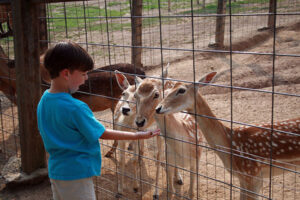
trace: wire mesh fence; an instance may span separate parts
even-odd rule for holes
[[[162,199],[190,199],[193,192],[193,199],[238,199],[241,194],[249,198],[272,199],[299,199],[299,138],[300,120],[279,124],[275,122],[299,117],[300,101],[299,81],[300,47],[300,2],[296,0],[275,1],[275,13],[269,13],[271,2],[260,0],[225,1],[225,12],[218,14],[219,3],[224,1],[156,0],[142,1],[142,16],[133,16],[133,1],[93,0],[87,1],[46,3],[46,16],[39,16],[40,20],[47,20],[47,40],[41,40],[50,47],[63,40],[69,40],[79,43],[92,55],[99,72],[107,70],[99,67],[121,63],[132,63],[132,48],[142,48],[141,63],[148,79],[140,84],[151,83],[156,90],[151,95],[152,101],[143,108],[136,104],[137,98],[132,98],[136,88],[140,86],[130,82],[132,90],[123,91],[124,106],[117,107],[112,113],[110,109],[103,111],[94,109],[96,117],[107,127],[135,131],[146,127],[138,128],[136,114],[150,109],[153,116],[145,119],[153,128],[160,118],[165,124],[160,135],[162,148],[158,148],[159,143],[156,138],[145,141],[143,149],[140,141],[133,149],[128,149],[129,143],[118,145],[111,158],[103,158],[101,176],[95,178],[95,185],[98,199],[111,199],[117,197],[123,199],[151,199],[155,197]],[[186,89],[182,84],[196,83],[203,75],[212,71],[218,71],[214,80],[210,85],[198,89],[214,115],[209,115],[200,112],[198,107],[191,112],[186,110],[172,118],[168,116],[162,117],[155,113],[161,97],[171,97],[174,87]],[[13,103],[3,96],[1,103],[1,156],[4,163],[13,155],[20,156],[17,109]],[[102,99],[89,104],[108,104],[107,109],[117,104],[119,97],[112,95],[112,87],[105,87],[109,91],[104,94],[97,92],[98,88],[91,81],[85,93]],[[218,130],[214,130],[213,142],[208,138],[207,125],[203,125],[202,119],[209,119],[215,128],[215,118],[229,129],[229,134],[221,136]],[[132,22],[134,18],[142,18],[142,43],[139,47],[132,44]],[[6,56],[1,60],[14,59],[13,38],[7,37],[0,40]],[[224,27],[224,41],[221,48],[216,42],[216,38],[222,34],[217,27],[217,18],[222,18]],[[6,80],[16,80],[13,73],[6,73],[0,76],[4,95],[5,86],[9,85]],[[112,149],[113,141],[101,141],[102,156]],[[259,128],[257,132],[240,132],[246,127]],[[270,16],[274,16],[275,30],[267,24]],[[170,63],[167,77],[161,77],[167,63]],[[110,78],[106,85],[113,84],[115,74],[108,72]],[[265,166],[260,174],[255,174],[256,166]],[[249,187],[251,181],[260,186],[258,190]],[[124,115],[122,108],[130,108],[131,115]],[[120,162],[125,155],[125,169]],[[119,186],[124,182],[121,196]],[[130,123],[121,118],[130,117]],[[248,184],[241,183],[241,180],[249,180]],[[134,72],[123,73],[128,75],[138,74]],[[218,140],[222,141],[227,145],[219,145]],[[195,177],[195,186],[190,180]],[[4,30],[8,30],[7,25],[3,25]],[[157,91],[160,97],[155,98]],[[187,117],[196,118],[190,121]],[[194,90],[194,96],[199,91]]]

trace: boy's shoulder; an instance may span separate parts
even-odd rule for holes
[[[50,105],[57,106],[70,109],[71,110],[75,109],[79,109],[87,106],[87,104],[73,97],[72,96],[71,94],[67,93],[51,93],[47,91],[45,91],[41,99],[41,101],[44,101],[44,105]]]

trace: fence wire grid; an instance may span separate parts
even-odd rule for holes
[[[217,72],[214,81],[199,90],[214,115],[208,115],[184,110],[176,119],[192,124],[196,137],[182,136],[174,137],[170,134],[160,134],[162,149],[157,148],[157,138],[146,140],[143,148],[140,140],[137,149],[129,149],[129,143],[118,145],[111,158],[103,156],[112,148],[114,141],[101,140],[102,162],[101,176],[94,178],[97,199],[152,199],[156,197],[160,199],[191,199],[190,193],[194,194],[193,199],[239,199],[244,193],[248,199],[300,199],[299,161],[300,146],[300,121],[299,117],[300,105],[300,0],[292,0],[269,1],[263,0],[196,1],[190,0],[141,0],[142,16],[133,16],[133,0],[92,0],[86,1],[51,3],[45,2],[46,8],[46,16],[39,16],[39,20],[47,20],[47,40],[39,40],[51,47],[59,42],[69,40],[77,43],[86,49],[95,61],[96,72],[107,73],[110,78],[105,87],[97,87],[91,82],[86,85],[90,86],[80,93],[101,99],[96,104],[107,104],[106,110],[93,110],[96,117],[108,128],[136,131],[140,130],[134,121],[130,123],[116,121],[116,116],[122,115],[122,107],[110,108],[115,106],[121,97],[134,115],[138,108],[135,98],[130,97],[126,94],[117,96],[113,95],[113,88],[116,83],[115,74],[100,67],[122,63],[132,63],[132,49],[141,49],[141,69],[147,75],[142,75],[137,73],[137,65],[131,65],[133,71],[123,73],[128,76],[137,74],[143,78],[160,81],[162,96],[167,97],[170,91],[167,84],[196,84],[203,75],[213,71]],[[18,128],[17,106],[13,103],[14,97],[11,85],[16,79],[13,71],[4,69],[0,77],[1,94],[0,111],[0,142],[0,166],[2,170],[10,158],[21,156]],[[220,122],[231,130],[228,138],[215,136],[214,141],[222,140],[228,142],[229,146],[212,146],[195,118]],[[220,158],[219,154],[228,155],[230,165],[236,165],[235,157],[241,158],[245,169],[256,170],[246,165],[253,163],[257,166],[268,166],[268,176],[252,175],[232,167],[226,167]],[[259,128],[261,132],[256,134],[260,140],[253,140],[244,134],[241,140],[246,141],[244,147],[235,148],[234,134],[246,127]],[[13,36],[0,39],[3,54],[1,60],[14,59],[14,51]],[[133,19],[141,19],[142,25],[141,45],[133,46]],[[239,181],[238,176],[243,176],[257,181],[263,186],[257,191],[253,192]],[[271,152],[268,157],[262,158],[258,153],[262,148],[262,142],[270,145]],[[9,30],[5,20],[7,16],[7,10],[0,10],[4,32]],[[278,128],[277,120],[297,119],[294,126],[287,122],[282,123],[283,128]],[[174,191],[169,181],[170,169],[175,171],[173,182]],[[278,143],[274,142],[281,133],[287,137]],[[276,153],[271,151],[279,145],[287,145]],[[162,74],[169,62],[168,75],[162,79]],[[191,189],[190,178],[195,175],[195,186]],[[121,160],[124,153],[126,166],[122,169]],[[174,128],[170,123],[161,132],[170,132],[166,128]],[[156,184],[157,166],[161,166]],[[122,195],[118,187],[123,180]],[[132,78],[133,89],[138,87]],[[197,167],[191,169],[188,162]],[[279,160],[275,155],[284,155]],[[287,154],[290,149],[295,155]],[[201,136],[203,140],[194,140]],[[188,122],[188,117],[195,119]],[[294,136],[293,141],[287,138]],[[106,89],[104,93],[97,91]],[[187,152],[187,148],[195,150]],[[250,146],[255,148],[250,152]],[[196,156],[201,150],[201,156]],[[155,127],[155,120],[151,128]],[[176,161],[169,162],[170,158]],[[269,176],[278,173],[278,176]],[[162,158],[157,158],[158,153]]]

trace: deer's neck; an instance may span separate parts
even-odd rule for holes
[[[217,120],[208,118],[206,117],[197,116],[196,118],[200,128],[209,145],[214,148],[217,148],[221,150],[224,150],[224,148],[218,148],[221,147],[225,147],[226,149],[230,148],[230,142],[227,137],[227,133],[230,132],[230,129]],[[196,111],[194,105],[193,107],[188,109],[188,112],[195,113],[198,115],[204,115],[206,116],[215,118],[215,116],[212,112],[208,105],[199,92],[197,92],[196,105]],[[216,151],[216,152],[223,162],[226,167],[229,166],[230,168],[230,158],[229,154],[226,154],[219,151]]]
[[[176,132],[173,128],[178,126],[177,120],[174,115],[174,114],[163,115],[159,114],[155,114],[154,116],[155,120],[161,131],[164,135],[168,135],[170,137],[176,137]],[[172,122],[172,126],[170,126],[170,122]],[[167,131],[165,134],[165,130]]]

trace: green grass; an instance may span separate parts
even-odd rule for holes
[[[120,2],[116,0],[108,3],[106,10],[97,6],[86,6],[85,9],[81,6],[73,6],[69,5],[64,8],[63,3],[48,4],[48,8],[51,12],[50,20],[48,20],[50,31],[63,32],[67,29],[76,31],[85,27],[86,24],[88,31],[94,31],[101,30],[106,31],[107,28],[105,16],[112,17],[121,17],[130,12],[129,0]],[[268,4],[269,0],[241,0],[243,1],[231,2],[232,13],[244,13],[268,9]],[[126,19],[122,20],[118,19],[109,19],[109,31],[130,30],[131,26],[130,20]],[[217,0],[212,3],[208,3],[205,8],[201,7],[202,0],[200,0],[200,5],[196,5],[196,0],[194,0],[195,8],[193,11],[194,14],[212,14],[217,12]],[[190,8],[190,0],[173,0],[171,3],[171,10],[182,9],[186,9]],[[143,11],[147,13],[147,10],[158,9],[158,0],[143,0]],[[159,24],[159,18],[143,18],[143,27],[155,26]],[[160,7],[163,11],[168,9],[168,0],[160,0]],[[181,19],[170,18],[172,19],[161,18],[162,23],[170,23]],[[190,15],[192,10],[187,10],[176,14]],[[119,5],[123,7],[118,10],[112,8]],[[229,3],[227,0],[227,14],[229,11]],[[65,19],[65,14],[66,12],[67,19]],[[285,0],[277,0],[280,2]]]
[[[67,18],[65,20],[64,6],[54,5],[51,4],[49,10],[51,10],[53,16],[50,17],[49,22],[52,31],[62,31],[67,28],[69,30],[76,29],[79,27],[84,27],[86,23],[88,25],[93,25],[91,30],[99,30],[105,28],[102,24],[96,23],[102,21],[105,25],[105,19],[102,18],[106,16],[110,17],[120,17],[126,14],[128,12],[124,9],[122,10],[117,10],[109,9],[105,10],[95,6],[89,6],[84,9],[83,7],[75,7],[66,6],[66,10],[65,10]],[[116,27],[122,27],[120,25]],[[124,25],[127,26],[129,25]]]
[[[232,13],[236,13],[253,11],[262,10],[260,7],[255,6],[251,6],[251,4],[265,4],[269,2],[269,0],[247,0],[243,1],[239,1],[235,2],[231,1],[231,5]],[[217,0],[216,2],[207,4],[205,8],[200,8],[193,10],[193,13],[196,14],[210,14],[217,13]],[[180,12],[179,14],[191,14],[191,10],[187,10],[189,11]],[[229,10],[229,1],[227,1],[226,8],[227,8],[226,11],[228,14]],[[248,8],[242,5],[246,5],[249,4]],[[278,1],[282,1],[284,0],[280,0]]]

